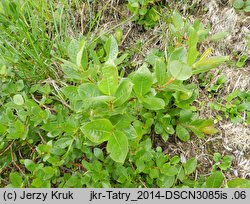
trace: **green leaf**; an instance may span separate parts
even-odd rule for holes
[[[218,132],[218,130],[213,126],[206,126],[208,127],[204,127],[200,129],[203,133],[208,134],[214,134]]]
[[[174,176],[178,174],[178,170],[175,166],[171,166],[170,163],[167,163],[163,165],[161,169],[161,170],[165,175],[170,176]]]
[[[215,162],[219,162],[220,161],[222,157],[220,153],[214,153],[213,159]]]
[[[146,65],[142,65],[132,76],[132,81],[134,85],[133,88],[134,92],[139,96],[143,96],[149,92],[153,83],[153,79],[152,75],[148,69]]]
[[[150,169],[150,170],[149,174],[150,178],[155,179],[153,178],[158,178],[159,176],[159,170],[155,168],[154,168]]]
[[[176,48],[171,54],[169,59],[169,63],[173,61],[177,61],[175,60],[180,61],[186,63],[187,61],[187,52],[185,48],[181,47],[180,48]],[[169,64],[168,65],[169,67]]]
[[[190,67],[184,63],[183,62],[175,61],[177,60],[170,62],[169,67],[168,66],[169,71],[174,78],[178,80],[186,80],[192,76],[192,71],[191,67]]]
[[[73,138],[69,136],[65,136],[60,138],[54,143],[55,148],[56,147],[60,147],[59,148],[63,149],[71,145],[73,141]]]
[[[197,50],[197,45],[199,38],[199,37],[196,30],[192,29],[191,30],[191,31],[188,37],[188,47],[187,60],[187,64],[190,66],[194,65],[193,64],[196,60],[199,54],[199,52]]]
[[[167,66],[164,61],[160,58],[158,58],[155,60],[155,64],[154,68],[157,81],[161,86],[163,84],[166,83],[166,76]]]
[[[193,67],[192,65],[193,69],[192,73],[194,74],[197,74],[209,71],[210,70],[217,67],[221,64],[227,61],[228,59],[229,61],[229,57],[225,56],[214,56],[216,57],[211,57],[200,60],[193,65]]]
[[[18,121],[15,121],[14,125],[9,130],[9,134],[7,136],[8,139],[25,139],[28,133],[29,128],[27,127],[29,126],[24,125],[21,121],[17,120]]]
[[[250,180],[238,178],[231,180],[227,182],[228,187],[231,188],[250,188]]]
[[[81,41],[79,44],[78,51],[76,57],[76,65],[80,67],[81,67],[82,63],[82,59],[85,46],[86,42],[85,41]]]
[[[204,133],[197,128],[193,126],[189,126],[189,129],[199,138],[204,139],[205,137]]]
[[[17,94],[15,96],[14,94],[13,100],[16,105],[23,105],[24,104],[24,100],[22,96],[23,95]]]
[[[107,55],[107,61],[113,61],[117,58],[118,54],[118,47],[116,39],[115,40],[114,36],[111,36],[106,42],[104,46],[105,51]]]
[[[218,32],[216,33],[210,37],[210,40],[214,42],[216,42],[228,36],[230,34],[227,32]]]
[[[244,9],[244,11],[248,13],[249,11],[250,13],[250,4],[248,7],[247,5]]]
[[[25,159],[24,162],[24,164],[27,170],[29,170],[31,172],[35,171],[36,167],[36,165],[33,161],[29,159]]]
[[[38,170],[37,173],[37,177],[42,179],[43,180],[48,180],[52,178],[54,176],[55,172],[55,168],[54,168],[50,166],[45,166],[47,167],[43,167],[43,168]]]
[[[23,183],[22,178],[18,173],[14,172],[15,173],[10,173],[9,177],[9,181],[10,181],[12,187],[17,188],[23,187],[22,186],[22,181]]]
[[[173,186],[176,180],[175,176],[164,176],[161,182],[162,183],[160,187],[163,188],[169,188]]]
[[[105,141],[109,140],[113,130],[113,126],[112,124],[109,120],[105,119],[98,119],[94,120],[81,127],[81,130],[88,139],[93,142],[99,144]]]
[[[114,96],[116,97],[115,102],[114,100],[114,105],[116,106],[120,106],[127,101],[130,97],[132,91],[133,85],[133,84],[130,79],[126,78],[128,79],[123,79],[120,84]]]
[[[175,11],[173,14],[173,23],[175,27],[177,30],[181,30],[184,26],[184,22],[181,15],[177,12]]]
[[[206,182],[206,187],[209,188],[220,188],[222,185],[224,180],[224,176],[222,172],[218,171],[214,173],[209,176]]]
[[[146,108],[150,110],[159,110],[164,109],[165,105],[165,103],[163,99],[154,97],[147,97],[149,98],[144,98],[142,99],[143,105]]]
[[[98,86],[94,84],[89,83],[85,83],[81,85],[78,88],[79,97],[83,100],[88,99],[86,98],[91,98],[99,96],[102,94],[98,88]]]
[[[124,163],[125,160],[128,152],[128,140],[126,135],[121,131],[115,131],[111,136],[108,141],[107,148],[107,152],[110,153],[110,157],[115,161],[120,163]]]
[[[177,125],[176,130],[176,134],[179,139],[185,142],[189,140],[190,138],[190,137],[189,133],[187,129],[181,125]]]
[[[189,123],[193,116],[193,112],[190,110],[184,110],[184,109],[180,111],[180,119],[179,119],[181,123]]]
[[[194,172],[197,166],[197,159],[195,158],[191,158],[193,159],[189,159],[185,164],[184,162],[183,166],[185,170],[185,174],[188,175]]]
[[[79,50],[79,42],[77,40],[73,39],[72,39],[68,46],[67,51],[67,53],[71,61],[71,62],[76,63],[76,57]]]
[[[115,93],[118,87],[118,71],[116,66],[110,65],[104,65],[104,67],[102,69],[103,77],[101,81],[98,86],[99,88],[104,94],[111,95]]]
[[[245,2],[242,0],[234,0],[233,5],[234,8],[237,9],[242,9],[244,6]]]
[[[73,100],[74,100],[79,98],[78,91],[78,87],[74,86],[65,86],[67,87],[63,87],[61,90],[62,92],[68,99]]]

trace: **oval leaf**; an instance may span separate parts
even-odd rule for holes
[[[105,119],[96,119],[98,120],[94,120],[81,127],[81,130],[88,139],[93,142],[99,144],[109,139],[113,129],[113,125],[112,124],[109,120]]]
[[[223,176],[222,172],[218,171],[214,173],[209,176],[206,182],[206,187],[209,188],[217,188],[221,187],[222,184],[224,180],[224,174]]]
[[[191,158],[193,159],[189,159],[185,164],[184,162],[184,166],[183,164],[185,170],[185,174],[188,175],[194,172],[197,166],[197,159],[195,158]]]
[[[111,136],[108,141],[107,148],[107,152],[110,153],[110,157],[115,161],[120,163],[124,163],[125,160],[128,152],[128,141],[127,137],[123,132],[119,131],[115,131]]]
[[[187,142],[190,138],[190,135],[187,129],[185,128],[181,125],[177,125],[176,130],[176,134],[179,139],[185,142],[186,140]]]
[[[118,47],[116,39],[112,36],[106,41],[104,48],[107,55],[107,61],[113,61],[117,58],[118,54]]]
[[[155,64],[154,68],[156,77],[158,83],[162,85],[162,84],[166,83],[166,74],[167,66],[164,61],[160,58],[158,58],[155,60]]]
[[[234,179],[228,182],[227,184],[229,188],[250,188],[250,180],[238,178]]]
[[[164,109],[165,105],[165,103],[163,99],[154,97],[149,97],[151,98],[144,98],[143,101],[143,106],[148,109],[151,110],[159,110]]]
[[[24,100],[22,96],[23,95],[17,94],[15,96],[14,94],[13,100],[16,105],[23,105],[24,104]]]
[[[191,67],[190,67],[184,63],[183,62],[175,61],[177,60],[170,62],[169,69],[170,72],[173,77],[178,80],[186,80],[192,76],[192,71]]]
[[[153,79],[152,75],[148,69],[146,65],[143,65],[136,71],[132,77],[132,81],[134,85],[133,88],[134,92],[139,96],[143,96],[149,92],[153,83]]]
[[[115,93],[118,87],[118,71],[116,66],[110,65],[105,65],[102,70],[103,75],[103,79],[101,81],[98,86],[99,88],[104,94],[111,95]]]
[[[126,79],[122,80],[114,96],[116,97],[115,102],[114,100],[114,105],[117,106],[119,106],[126,102],[129,98],[131,94],[133,86],[133,83],[129,80],[131,79]]]

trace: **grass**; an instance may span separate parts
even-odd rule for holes
[[[47,0],[49,1],[24,1],[26,2],[19,1],[15,2],[3,1],[2,5],[3,7],[1,14],[1,43],[0,52],[2,61],[12,67],[16,74],[21,78],[30,81],[34,80],[35,81],[45,79],[49,77],[56,79],[60,78],[60,71],[57,64],[56,65],[54,56],[65,57],[65,48],[70,37],[70,33],[74,33],[77,29],[75,20],[73,14],[67,10],[71,10],[70,6],[74,6],[74,4],[70,5],[67,2],[57,3]],[[79,5],[79,1],[75,1]]]

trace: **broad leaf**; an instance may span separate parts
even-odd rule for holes
[[[63,87],[61,90],[64,95],[69,99],[71,100],[75,100],[79,98],[78,89],[76,86],[65,86],[67,87]]]
[[[142,65],[133,75],[132,78],[133,85],[134,83],[133,89],[137,96],[143,96],[149,92],[153,83],[153,78],[151,73],[148,69],[146,65]]]
[[[93,142],[99,144],[109,139],[113,130],[113,126],[111,122],[109,120],[105,119],[97,119],[95,120],[94,120],[81,127],[81,130],[88,139]]]
[[[54,144],[54,146],[59,148],[63,149],[71,145],[73,141],[73,138],[68,136],[66,136],[59,138]]]
[[[145,98],[141,101],[143,101],[143,106],[148,109],[151,110],[159,110],[164,109],[165,105],[165,103],[163,99],[154,97],[147,97],[149,98]]]
[[[73,39],[69,44],[67,49],[67,53],[71,61],[71,62],[76,63],[76,57],[79,50],[79,42],[77,40]]]
[[[228,181],[227,185],[228,185],[229,188],[250,188],[250,180],[238,178]]]
[[[15,96],[14,94],[13,100],[16,105],[23,105],[24,104],[24,100],[22,96],[23,95],[17,94]]]
[[[115,131],[111,136],[108,141],[107,148],[107,152],[110,153],[110,157],[115,161],[120,163],[124,163],[125,160],[128,152],[128,140],[126,135],[121,131]]]
[[[176,48],[171,54],[169,59],[169,63],[176,60],[179,61],[186,63],[187,61],[187,52],[185,48],[181,47],[180,48]],[[169,64],[168,65],[169,67]]]
[[[116,39],[112,36],[106,41],[104,48],[107,55],[107,61],[113,61],[117,58],[118,54],[118,47]]]
[[[186,140],[187,142],[190,138],[190,135],[187,129],[181,125],[177,125],[176,130],[176,134],[179,139],[185,142]]]
[[[133,85],[133,84],[130,79],[123,79],[120,84],[114,96],[116,97],[115,102],[114,100],[114,105],[116,106],[120,106],[127,101],[130,97],[132,91]]]
[[[191,158],[193,159],[189,159],[186,163],[183,164],[185,170],[185,174],[188,175],[194,172],[197,166],[197,159],[195,158]]]
[[[99,84],[98,86],[99,88],[104,94],[111,95],[115,93],[118,87],[118,71],[116,66],[110,65],[104,65],[103,69],[102,67],[103,78]]]
[[[206,182],[206,187],[209,188],[219,188],[221,187],[224,180],[224,176],[222,172],[218,171],[214,173],[209,176]]]
[[[81,67],[82,63],[83,52],[85,47],[86,42],[85,41],[81,41],[79,44],[78,53],[77,51],[76,60],[76,65],[80,67]]]
[[[173,23],[175,27],[177,30],[181,30],[184,26],[184,22],[181,15],[177,12],[175,11],[173,14]]]
[[[167,66],[164,61],[160,58],[158,58],[155,60],[155,64],[154,68],[156,77],[158,83],[162,85],[162,84],[166,83],[166,76]]]
[[[77,91],[78,91],[80,99],[84,100],[84,99],[100,96],[101,94],[100,90],[99,90],[97,85],[90,83],[85,83],[79,86]]]
[[[169,67],[168,66],[169,71],[174,78],[178,80],[185,80],[191,77],[192,75],[192,71],[191,67],[190,67],[184,63],[183,62],[175,61],[177,60],[170,62]]]
[[[196,30],[192,29],[190,32],[189,36],[188,37],[188,49],[187,60],[187,64],[190,66],[194,65],[193,64],[196,60],[199,54],[199,52],[197,50],[197,45],[199,38],[199,37]]]
[[[9,181],[10,181],[12,187],[15,188],[20,188],[22,185],[22,181],[23,183],[22,178],[17,172],[13,172],[15,173],[10,173],[9,177]]]
[[[29,159],[25,159],[24,162],[24,164],[27,170],[29,170],[31,172],[35,171],[36,167],[36,164],[34,163],[35,162]]]

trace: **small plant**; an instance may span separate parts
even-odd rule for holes
[[[247,13],[249,13],[250,11],[250,0],[234,0],[233,3],[233,7],[238,11],[243,11]]]
[[[226,96],[226,101],[217,102],[209,104],[211,108],[220,112],[225,116],[225,118],[230,120],[234,123],[240,123],[245,122],[250,125],[250,93],[247,91],[241,91],[237,90]],[[217,119],[221,120],[224,118],[218,114]]]
[[[128,0],[128,8],[132,13],[134,16],[133,22],[134,21],[136,21],[139,25],[143,25],[145,29],[148,29],[154,27],[158,22],[160,18],[159,14],[157,10],[157,4],[156,6],[157,0]]]

